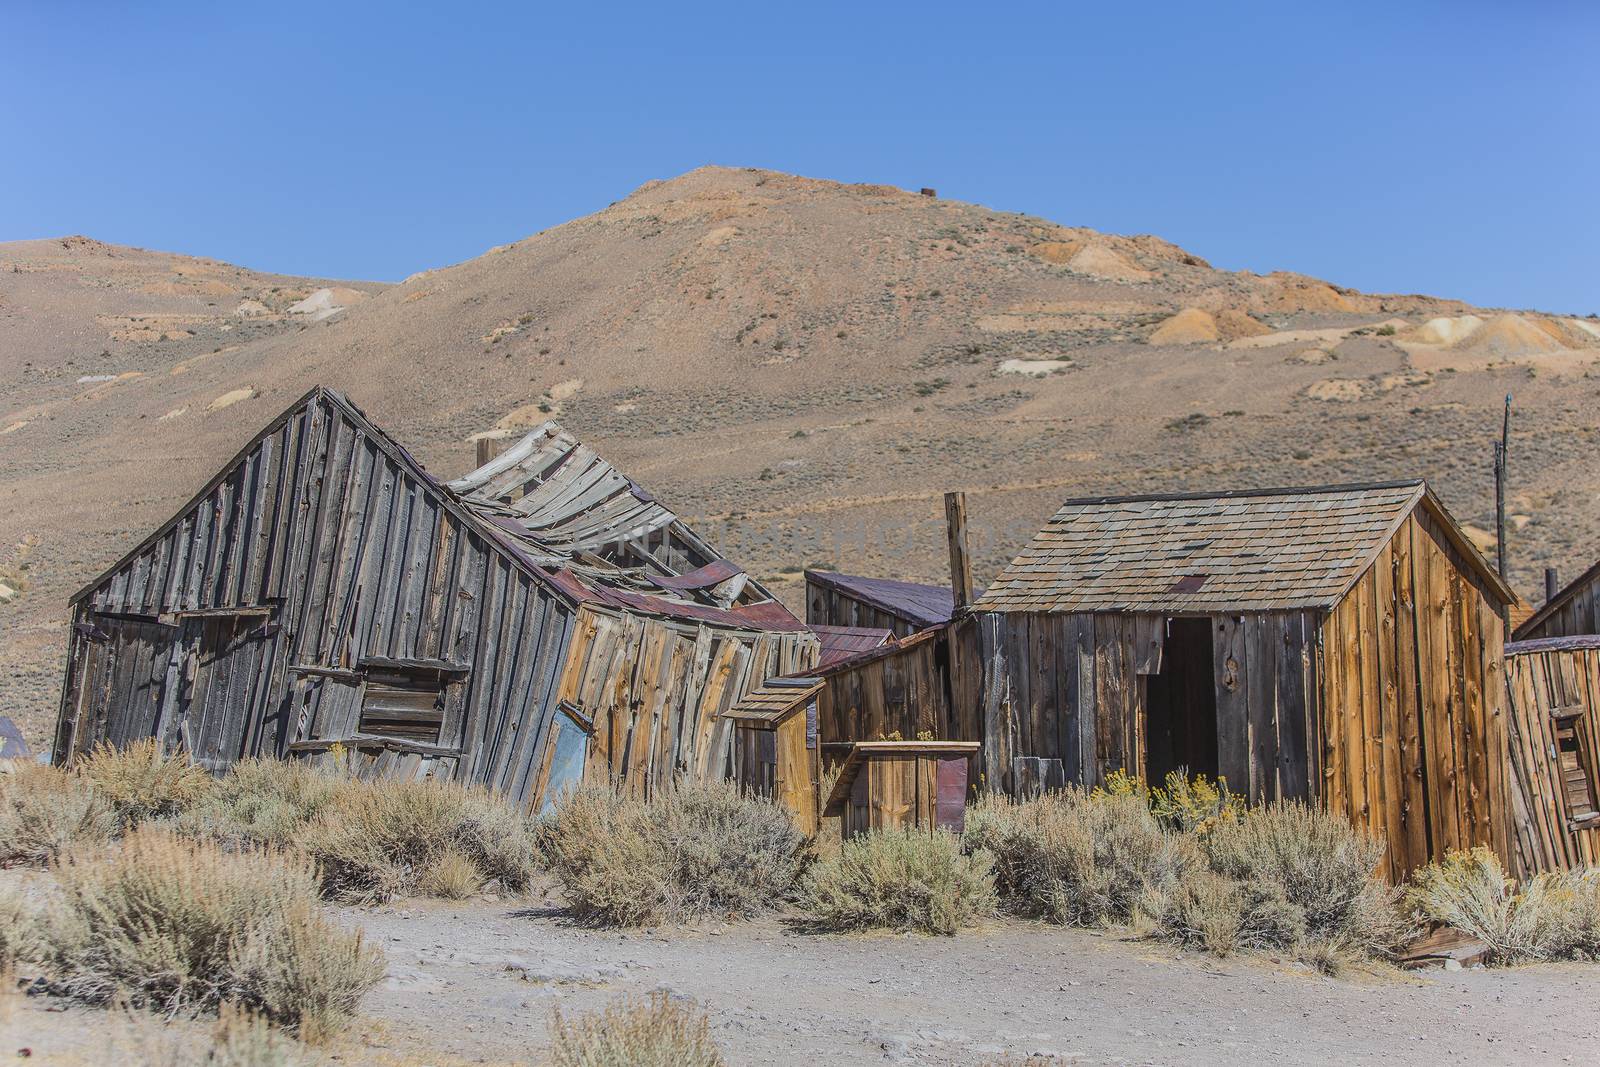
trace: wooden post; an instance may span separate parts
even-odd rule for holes
[[[1507,458],[1512,397],[1506,394],[1501,437],[1495,448],[1496,531],[1497,569],[1502,580],[1507,579],[1507,564],[1505,486],[1507,474]]]
[[[1556,567],[1546,567],[1544,571],[1545,603],[1552,601],[1559,591],[1558,573]]]
[[[945,505],[952,588],[954,599],[954,610],[959,613],[971,604],[972,578],[967,539],[965,497],[963,491],[945,493]]]
[[[480,468],[489,462],[495,456],[494,441],[489,438],[478,438],[475,443],[475,469]]]

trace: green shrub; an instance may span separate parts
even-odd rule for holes
[[[192,764],[184,753],[165,754],[155,739],[144,739],[119,748],[103,743],[75,766],[76,774],[94,786],[97,793],[113,806],[123,827],[130,827],[146,820],[176,816],[201,800],[214,785],[214,779],[206,770]]]
[[[993,913],[997,905],[992,857],[981,849],[965,855],[959,837],[941,830],[896,829],[870,832],[845,841],[838,856],[817,864],[808,885],[808,908],[822,926],[833,929],[887,928],[949,935]]]
[[[1385,856],[1384,842],[1337,815],[1296,802],[1283,802],[1248,810],[1240,818],[1221,821],[1199,840],[1212,871],[1241,884],[1246,927],[1268,931],[1266,943],[1287,948],[1304,938],[1361,955],[1381,955],[1390,951],[1411,932],[1397,905],[1399,894],[1385,883],[1379,872]],[[1252,917],[1263,910],[1271,914],[1264,918]]]
[[[226,999],[311,1038],[324,1035],[353,1012],[361,997],[385,974],[381,953],[365,944],[360,934],[343,931],[319,914],[314,873],[306,860],[275,853],[230,854],[211,844],[193,842],[153,828],[131,832],[118,848],[96,856],[70,854],[54,867],[57,891],[45,901],[37,918],[35,958],[50,989],[69,997],[99,1003],[125,998],[130,1004],[169,1013],[215,1008]]]
[[[5,773],[0,773],[0,865],[22,864],[41,867],[73,848],[99,846],[111,841],[117,830],[117,812],[85,780],[51,767],[30,763],[20,763]]]
[[[215,786],[177,820],[177,830],[189,836],[211,839],[233,850],[267,846],[281,848],[291,846],[305,827],[314,821],[348,783],[340,777],[300,760],[248,759],[234,764]]]
[[[569,1023],[556,1008],[551,1027],[553,1042],[551,1061],[554,1067],[721,1067],[725,1062],[711,1037],[705,1015],[674,1001],[662,993],[655,993],[645,1002],[626,1000],[616,1001],[597,1013],[591,1013]]]
[[[369,783],[343,782],[325,802],[318,817],[296,835],[295,842],[316,860],[325,894],[349,902],[373,902],[441,887],[454,897],[466,896],[494,880],[514,893],[526,890],[536,869],[537,855],[531,827],[519,811],[487,792],[436,780],[410,781],[383,780]]]
[[[767,800],[744,795],[732,783],[683,783],[651,802],[623,797],[604,787],[585,787],[571,793],[540,824],[540,845],[550,867],[562,885],[570,910],[582,920],[601,925],[633,926],[656,922],[682,922],[711,917],[747,917],[790,897],[804,864],[806,842],[784,808]]]
[[[1505,965],[1544,960],[1600,957],[1600,870],[1549,873],[1536,876],[1517,892],[1493,851],[1481,847],[1451,853],[1441,862],[1415,871],[1406,899],[1427,918],[1450,925],[1482,941],[1489,949],[1488,962]]]
[[[1191,841],[1165,830],[1151,813],[1145,796],[1137,792],[1088,792],[1073,788],[1021,801],[996,796],[986,797],[968,812],[965,842],[968,851],[985,850],[995,857],[996,880],[1002,901],[1013,911],[1057,923],[1084,926],[1128,922],[1160,911],[1159,901],[1186,866],[1197,862]]]

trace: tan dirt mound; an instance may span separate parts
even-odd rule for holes
[[[1217,320],[1209,313],[1197,308],[1190,307],[1182,310],[1162,322],[1150,336],[1150,343],[1158,345],[1179,345],[1209,343],[1219,341],[1220,335]]]
[[[1502,314],[1491,319],[1459,345],[1503,356],[1556,351],[1565,347],[1563,342],[1532,320],[1517,314]]]
[[[1431,319],[1409,332],[1401,335],[1401,339],[1408,343],[1438,345],[1448,345],[1460,343],[1483,327],[1484,320],[1475,314],[1451,317],[1438,317]]]
[[[1154,272],[1142,269],[1116,250],[1100,244],[1090,244],[1072,257],[1066,266],[1075,272],[1106,280],[1136,282],[1149,280],[1156,276]]]

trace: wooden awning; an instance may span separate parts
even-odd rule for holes
[[[721,714],[721,718],[757,725],[774,726],[801,709],[823,686],[822,679],[807,676],[770,679],[747,694],[734,706]]]
[[[856,777],[861,767],[868,759],[883,756],[969,757],[981,747],[981,742],[942,740],[882,740],[854,742],[845,760],[838,778],[824,803],[824,816],[836,816],[849,798]]]

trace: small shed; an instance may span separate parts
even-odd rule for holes
[[[772,678],[748,694],[722,716],[733,724],[733,744],[736,757],[732,763],[734,781],[751,793],[774,800],[791,810],[798,828],[809,835],[817,831],[820,764],[817,736],[817,695],[823,687],[821,680],[813,677]]]
[[[1588,635],[1513,642],[1505,647],[1515,834],[1515,872],[1524,877],[1538,872],[1600,865],[1600,636]]]
[[[950,587],[806,569],[807,625],[885,628],[900,638],[948,622],[953,613],[954,597]]]
[[[843,835],[848,838],[877,828],[912,827],[926,830],[943,829],[959,834],[963,830],[971,761],[981,745],[976,742],[940,740],[880,740],[853,743],[827,799],[823,815],[840,818]]]
[[[1526,621],[1517,626],[1514,637],[1517,641],[1600,634],[1600,561],[1575,580],[1559,590]]]
[[[1053,780],[1095,785],[1119,770],[1158,781],[1173,769],[1222,777],[1254,803],[1292,797],[1317,803],[1387,837],[1391,874],[1397,877],[1450,849],[1485,843],[1508,857],[1507,740],[1502,646],[1506,609],[1515,597],[1423,481],[1374,484],[1092,498],[1068,501],[975,603],[984,726],[983,770],[991,784],[1010,791]]]

